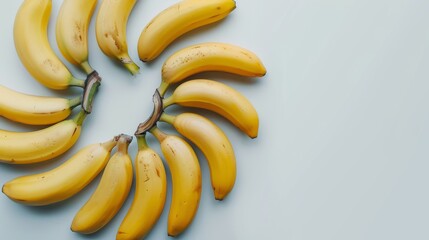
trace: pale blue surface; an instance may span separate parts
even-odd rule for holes
[[[141,74],[134,78],[102,54],[95,41],[93,21],[90,36],[90,61],[104,78],[92,115],[88,118],[78,144],[68,153],[49,164],[30,167],[0,165],[0,184],[15,177],[48,169],[67,159],[78,149],[88,144],[105,140],[121,132],[132,133],[138,124],[150,114],[152,93],[159,83],[161,65],[167,56],[190,44],[208,41],[223,41],[243,46],[256,52],[263,60],[269,73],[263,80],[248,84],[240,78],[221,74],[208,74],[203,76],[223,80],[247,96],[259,112],[261,120],[260,137],[254,140],[248,139],[230,124],[215,115],[209,115],[224,129],[234,145],[237,157],[238,177],[234,191],[224,202],[217,202],[212,198],[207,165],[202,157],[203,179],[203,192],[200,208],[193,224],[179,239],[254,239],[329,240],[429,239],[427,228],[429,211],[428,176],[429,142],[429,1],[404,0],[304,0],[237,1],[237,10],[223,22],[192,33],[176,42],[152,64],[142,67]],[[94,184],[69,201],[52,207],[34,208],[17,205],[0,194],[0,219],[1,239],[53,239],[113,239],[131,201],[126,204],[118,216],[102,231],[92,236],[82,236],[71,232],[68,228],[73,217],[95,188]],[[2,1],[0,27],[0,84],[28,93],[51,96],[60,94],[46,89],[31,78],[21,64],[15,52],[12,34],[14,17],[21,1]],[[140,32],[152,17],[175,1],[145,1],[139,2],[130,18],[128,35],[131,57],[138,61],[136,45]],[[147,239],[167,239],[166,228],[169,199],[166,210]],[[61,1],[54,0],[50,39],[57,52],[53,27]],[[34,129],[0,119],[0,128],[14,130]],[[131,156],[136,154],[136,143],[131,146]],[[157,145],[152,139],[149,143],[157,149]]]

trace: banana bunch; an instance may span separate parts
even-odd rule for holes
[[[87,75],[86,81],[75,78],[64,64],[53,51],[49,43],[47,33],[52,4],[52,0],[25,0],[21,5],[17,13],[14,24],[14,40],[17,53],[23,64],[32,76],[46,87],[57,90],[63,90],[73,86],[77,86],[85,88],[81,96],[69,99],[58,97],[48,97],[31,95],[15,91],[4,86],[0,86],[0,115],[13,121],[30,125],[52,125],[39,130],[31,132],[16,132],[0,130],[0,162],[15,164],[27,164],[36,163],[54,158],[62,154],[73,146],[80,136],[81,128],[86,116],[91,113],[93,100],[101,81],[100,75],[88,64],[88,41],[87,36],[89,23],[97,1],[93,0],[65,0],[61,8],[57,21],[56,36],[59,47],[65,58],[73,64],[80,66]],[[73,118],[67,119],[71,114],[74,108],[81,105],[81,112]]]
[[[177,115],[166,114],[165,109],[172,105],[177,104],[182,106],[200,108],[216,112],[227,119],[243,132],[253,139],[258,136],[259,118],[256,110],[247,98],[234,89],[222,83],[205,79],[195,79],[182,83],[173,91],[171,95],[164,98],[166,92],[171,84],[179,83],[191,75],[205,71],[219,71],[237,74],[242,76],[259,77],[266,75],[266,70],[260,59],[254,53],[240,47],[223,43],[203,43],[180,50],[167,59],[163,66],[161,84],[153,96],[154,108],[151,118],[140,124],[135,134],[139,142],[139,152],[147,152],[145,159],[141,154],[142,160],[146,162],[146,178],[154,183],[137,182],[136,196],[131,207],[118,232],[117,239],[139,239],[145,236],[155,223],[161,213],[164,202],[165,186],[163,178],[165,172],[157,170],[163,174],[154,175],[156,169],[162,168],[158,155],[148,148],[145,138],[148,131],[161,143],[161,149],[171,173],[172,185],[172,200],[168,216],[168,236],[178,236],[192,223],[197,211],[201,194],[202,177],[198,159],[193,149],[182,137],[166,134],[158,128],[157,123],[161,121],[171,124],[183,137],[189,140],[199,148],[208,162],[213,193],[216,200],[223,200],[233,189],[236,178],[236,160],[232,145],[225,133],[217,125],[207,118],[195,113],[181,113]],[[141,188],[146,189],[150,196],[140,196]],[[149,178],[149,172],[154,176]]]
[[[226,43],[208,42],[190,46],[173,53],[162,65],[161,82],[153,97],[154,109],[149,119],[139,125],[135,135],[139,148],[133,164],[127,150],[134,137],[122,134],[102,143],[93,144],[83,148],[69,159],[57,167],[45,172],[16,178],[4,184],[2,190],[5,195],[15,202],[36,206],[48,205],[68,199],[83,189],[103,171],[101,178],[95,191],[74,217],[70,227],[72,231],[83,234],[90,234],[98,231],[108,224],[121,209],[131,190],[133,177],[136,183],[132,203],[117,232],[116,239],[142,239],[149,233],[162,214],[167,197],[167,175],[164,164],[168,166],[171,175],[172,195],[168,216],[168,236],[178,236],[189,227],[197,213],[202,191],[202,173],[197,155],[187,139],[200,149],[208,163],[213,194],[216,200],[224,200],[234,187],[237,172],[235,155],[232,144],[222,129],[209,119],[197,113],[181,113],[173,115],[164,112],[168,107],[174,105],[204,109],[217,113],[229,121],[250,138],[257,138],[259,130],[259,116],[251,102],[239,92],[223,83],[207,79],[194,79],[182,82],[195,74],[210,71],[231,73],[246,77],[265,77],[266,69],[260,58],[254,53],[244,48]],[[84,88],[82,95],[71,99],[30,95],[0,86],[0,115],[13,121],[31,125],[50,125],[43,129],[31,132],[15,132],[0,130],[0,162],[15,164],[25,164],[36,163],[57,157],[72,147],[79,138],[82,125],[87,115],[91,113],[93,99],[102,80],[88,61],[88,29],[98,0],[63,0],[56,24],[56,39],[60,51],[67,61],[81,69],[87,76],[86,80],[77,79],[54,53],[48,41],[47,30],[53,0],[24,0],[16,16],[14,30],[14,39],[17,52],[23,64],[33,77],[48,88],[63,90],[75,85]],[[234,0],[183,0],[159,13],[141,32],[137,48],[140,60],[147,62],[154,60],[176,39],[191,30],[222,20],[237,7]],[[133,75],[139,73],[139,66],[135,64],[129,55],[126,32],[128,18],[137,0],[102,0],[96,19],[95,28],[97,43],[104,54],[118,61]],[[147,143],[147,132],[158,140],[165,162]],[[164,133],[158,126],[158,121],[170,124],[181,136]],[[82,110],[74,117],[70,117],[73,109],[80,105]],[[179,84],[168,96],[164,96],[173,84]],[[116,145],[118,150],[111,156],[111,152]]]

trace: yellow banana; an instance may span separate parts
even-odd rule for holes
[[[144,62],[150,61],[156,58],[169,44],[182,35],[190,31],[203,26],[220,20],[226,17],[229,13],[235,9],[236,5],[234,0],[183,0],[159,13],[145,28],[142,32],[138,42],[138,50],[139,58]]]
[[[126,31],[128,18],[137,0],[103,0],[100,7],[96,20],[96,38],[99,46],[104,53],[106,55],[119,61],[134,75],[139,72],[139,67],[134,63],[129,55],[126,37]]]
[[[93,194],[83,207],[79,211],[74,218],[71,227],[71,231],[87,234],[93,233],[97,231],[107,224],[116,214],[121,208],[129,193],[132,182],[133,176],[132,162],[128,154],[128,147],[133,138],[123,134],[119,139],[118,144],[118,150],[111,158],[108,162],[98,186]]]
[[[194,74],[206,71],[219,71],[237,74],[242,76],[257,77],[263,76],[266,74],[266,70],[263,64],[256,54],[246,49],[236,46],[230,44],[209,42],[195,45],[182,49],[175,53],[166,60],[162,68],[162,82],[164,90],[160,90],[162,96],[169,84],[177,83]]]
[[[201,195],[201,189],[202,183],[200,166],[196,155],[191,146],[186,141],[179,137],[165,134],[155,127],[150,132],[154,134],[161,144],[161,149],[170,169],[172,180],[172,197],[170,209],[168,217],[168,236],[176,236],[183,232],[191,223],[197,211]]]
[[[71,197],[80,191],[87,185],[100,173],[107,163],[112,149],[116,144],[117,139],[113,139],[104,143],[92,144],[82,149],[62,164],[55,168],[49,171],[27,176],[19,177],[4,184],[2,190],[9,198],[19,203],[36,206],[48,205],[54,203],[59,202]]]
[[[132,204],[120,226],[116,238],[118,240],[127,240],[142,239],[152,228],[160,217],[164,207],[166,196],[167,184],[166,175],[163,163],[158,154],[148,147],[144,136],[137,136],[139,149],[135,160],[136,180],[135,194]]]
[[[208,162],[215,199],[219,200],[223,200],[232,189],[234,185],[236,177],[236,162],[233,148],[229,140],[222,130],[210,120],[200,115],[191,113],[183,113],[176,116],[168,115],[164,113],[159,120],[172,124],[178,132],[191,141],[202,151]]]
[[[95,8],[98,0],[64,0],[62,4],[57,18],[56,27],[56,38],[59,49],[65,58],[71,63],[80,66],[89,75],[93,70],[88,61],[88,28]]]
[[[0,115],[17,122],[34,125],[47,125],[59,122],[67,118],[71,114],[71,110],[81,103],[81,98],[68,99],[51,97],[45,97],[29,95],[17,92],[0,85]]]
[[[234,89],[222,83],[214,81],[202,79],[187,81],[178,86],[170,97],[164,99],[163,103],[165,108],[173,104],[178,104],[184,106],[202,108],[216,112],[226,118],[244,132],[251,138],[256,138],[258,134],[259,121],[257,113],[252,104],[248,100],[248,99]]]
[[[86,115],[83,109],[75,118],[63,121],[41,130],[30,132],[15,132],[0,130],[0,162],[12,164],[27,164],[40,162],[51,159],[62,154],[72,147],[80,136],[81,127]]]
[[[22,63],[34,78],[47,87],[59,90],[66,89],[70,86],[77,86],[84,87],[84,81],[74,77],[67,68],[55,54],[49,43],[47,33],[49,19],[52,6],[52,0],[25,0],[19,9],[15,19],[14,28],[14,36],[15,48]]]

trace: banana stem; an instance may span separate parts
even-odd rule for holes
[[[176,118],[176,116],[171,115],[164,113],[163,113],[160,118],[160,121],[162,121],[170,124],[173,125]]]
[[[106,142],[100,144],[104,147],[102,148],[104,148],[110,152],[117,144],[118,139],[115,136],[114,138]]]
[[[175,103],[174,102],[173,96],[170,96],[170,97],[163,99],[162,104],[163,102],[163,109],[165,109],[171,105]]]
[[[74,97],[76,98],[69,99],[69,105],[71,109],[73,109],[79,105],[80,105],[82,101],[82,97],[80,96],[78,97]]]
[[[81,63],[80,66],[88,76],[90,74],[93,72],[94,72],[94,70],[90,65],[88,61],[85,61]]]
[[[85,82],[84,80],[78,79],[73,76],[72,75],[69,83],[70,86],[74,86],[84,88],[85,86]]]
[[[73,121],[76,122],[77,125],[80,126],[82,125],[87,115],[87,113],[83,110],[81,110],[76,117],[73,118]]]
[[[144,135],[140,135],[136,136],[138,145],[138,150],[143,150],[149,148],[149,147],[146,140],[146,134],[142,134]]]
[[[124,66],[132,75],[137,75],[135,74],[139,73],[140,67],[131,60],[132,59],[128,56],[124,56],[126,57],[121,57],[120,60],[121,62]]]
[[[160,130],[158,127],[154,126],[150,131],[157,139],[160,142],[162,142],[168,135]]]
[[[153,127],[155,126],[163,112],[162,102],[162,98],[159,93],[157,89],[153,96],[154,109],[150,117],[144,122],[139,124],[139,125],[135,133],[136,137],[138,135],[143,135]]]
[[[128,153],[128,147],[131,142],[132,142],[133,138],[134,137],[125,134],[121,134],[120,136],[117,144],[118,148],[118,152],[120,152],[126,154]]]
[[[101,79],[96,71],[94,71],[89,75],[88,76],[86,82],[86,84],[83,95],[82,107],[86,112],[86,113],[90,114],[92,110],[92,106],[94,98],[97,92],[99,87],[101,84]]]
[[[168,89],[168,88],[170,84],[163,81],[161,81],[161,83],[159,87],[158,86],[158,90],[161,96],[163,97]]]

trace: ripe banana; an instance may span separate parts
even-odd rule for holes
[[[70,115],[72,109],[81,103],[81,99],[80,97],[69,99],[50,97],[45,97],[29,95],[17,92],[0,85],[0,116],[3,116],[13,121],[33,125],[47,125],[56,123],[62,121]]]
[[[57,18],[56,27],[56,38],[59,49],[65,58],[71,63],[79,66],[88,74],[94,71],[88,62],[88,27],[98,0],[64,0],[62,4]]]
[[[178,104],[184,106],[202,108],[216,112],[226,118],[244,132],[251,138],[256,138],[258,134],[259,121],[257,112],[247,98],[245,97],[234,89],[222,83],[214,81],[202,79],[198,79],[183,83],[177,87],[171,96],[163,100],[164,109],[165,108],[173,104]]]
[[[62,154],[72,147],[80,136],[81,126],[86,116],[85,112],[81,111],[75,118],[63,121],[41,130],[30,132],[15,132],[0,130],[0,162],[12,164],[27,164],[40,162],[51,159]]]
[[[52,0],[25,0],[22,4],[16,16],[14,26],[14,36],[15,48],[22,63],[33,77],[48,88],[60,90],[66,89],[70,86],[77,86],[84,87],[84,81],[74,77],[67,68],[55,54],[49,43],[47,33],[49,19],[52,6]]]
[[[139,72],[139,67],[132,60],[129,55],[126,37],[126,29],[129,16],[137,0],[103,0],[100,7],[96,20],[96,38],[99,46],[105,55],[118,60],[134,75]]]
[[[159,91],[161,92],[162,96],[168,86],[168,85],[179,82],[192,75],[200,72],[209,71],[219,71],[237,74],[239,75],[253,77],[260,77],[266,75],[266,70],[263,64],[256,54],[246,49],[226,43],[216,43],[210,42],[195,45],[182,49],[175,53],[166,60],[162,68],[162,83],[163,89]]]
[[[117,139],[113,139],[104,143],[92,144],[82,149],[69,159],[57,167],[49,171],[37,174],[19,177],[4,184],[2,190],[9,198],[19,203],[36,206],[48,205],[54,203],[59,202],[71,197],[80,191],[96,177],[106,165],[112,149],[116,144]]]
[[[159,13],[145,28],[141,34],[138,43],[138,52],[140,59],[144,62],[150,61],[156,58],[169,44],[182,35],[190,31],[203,26],[220,20],[226,17],[229,13],[235,9],[236,5],[234,0],[183,0]]]
[[[191,146],[186,141],[179,137],[165,134],[155,127],[151,131],[159,141],[161,144],[161,149],[170,169],[172,180],[172,197],[170,209],[168,217],[168,236],[177,236],[187,228],[191,223],[197,211],[201,194],[201,189],[202,183],[200,166],[196,155]]]
[[[189,113],[183,113],[176,116],[168,115],[164,113],[159,120],[172,124],[178,132],[191,141],[202,151],[208,162],[215,199],[219,200],[223,200],[232,189],[234,185],[236,177],[236,163],[233,148],[228,138],[222,130],[210,120],[197,114]]]
[[[93,194],[83,207],[79,211],[74,218],[71,227],[71,231],[87,234],[93,233],[97,231],[107,224],[116,214],[121,208],[129,193],[132,182],[133,176],[132,162],[128,154],[128,147],[133,138],[126,135],[121,135],[118,142],[118,150],[111,158],[108,162],[98,186]]]
[[[116,238],[118,240],[142,239],[148,234],[159,218],[163,210],[166,198],[167,184],[166,175],[163,163],[158,154],[148,147],[144,135],[142,136],[137,136],[138,146],[138,152],[135,160],[136,180],[135,194],[132,204],[120,226]]]

